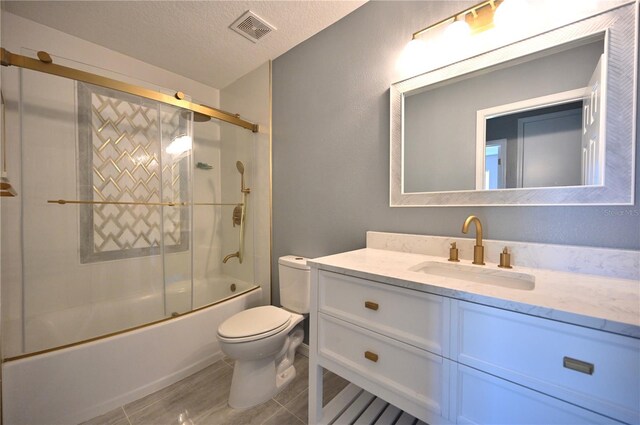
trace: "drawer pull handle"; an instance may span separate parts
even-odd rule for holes
[[[573,370],[590,375],[592,375],[594,371],[594,364],[564,356],[563,361],[563,367]]]
[[[364,354],[364,357],[369,360],[373,362],[377,362],[378,360],[378,355],[372,352],[368,351],[367,350]]]
[[[365,301],[365,308],[370,309],[376,311],[379,309],[379,304],[371,301]]]

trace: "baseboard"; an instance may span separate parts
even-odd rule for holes
[[[309,347],[307,344],[303,343],[301,343],[297,350],[297,352],[304,356],[308,358],[309,356]]]

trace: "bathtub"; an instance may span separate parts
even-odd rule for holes
[[[108,334],[158,321],[174,314],[181,314],[191,311],[192,288],[190,279],[168,283],[164,291],[141,295],[127,298],[113,299],[45,313],[27,317],[25,322],[24,351],[6,347],[5,355],[12,357],[23,352],[31,353],[91,339],[97,336]],[[253,285],[227,276],[220,276],[204,280],[193,280],[193,309],[198,309],[212,303],[228,299],[253,287]],[[18,328],[13,332],[19,332],[20,323],[14,323],[8,328]]]
[[[261,303],[262,289],[257,287],[224,301],[162,322],[104,338],[3,363],[2,375],[4,423],[12,425],[25,424],[74,424],[92,418],[165,387],[221,359],[222,355],[216,337],[216,330],[220,323],[233,314]],[[48,335],[47,330],[55,329],[65,322],[85,319],[75,331],[89,335],[92,327],[99,326],[105,315],[122,312],[123,303],[93,305],[91,310],[57,312],[46,319],[40,318],[40,338],[64,338],[70,335]],[[167,287],[167,307],[184,307],[186,300],[191,300],[190,285],[183,282]],[[133,300],[142,311],[146,305],[157,309],[158,302],[139,298]],[[149,312],[138,311],[140,318]],[[236,287],[237,294],[243,290]],[[72,338],[80,338],[76,333]],[[199,289],[195,284],[196,295]]]

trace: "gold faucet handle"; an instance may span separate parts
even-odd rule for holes
[[[449,257],[448,261],[455,262],[459,262],[459,251],[456,245],[456,242],[452,242],[451,244]]]
[[[511,255],[508,251],[508,247],[504,247],[503,251],[500,255],[500,262],[498,266],[498,267],[502,268],[506,268],[508,269],[512,268],[511,263]]]

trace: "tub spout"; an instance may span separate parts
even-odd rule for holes
[[[223,262],[224,263],[225,263],[230,259],[236,257],[240,258],[239,257],[239,253],[237,250],[237,252],[230,254],[224,257]]]

